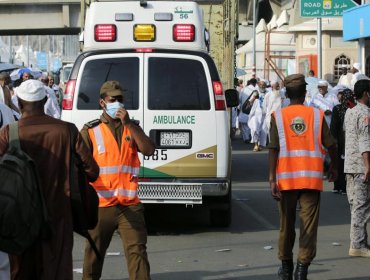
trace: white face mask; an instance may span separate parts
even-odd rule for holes
[[[124,108],[124,104],[121,103],[117,101],[116,101],[112,103],[108,103],[104,102],[106,105],[105,111],[110,117],[114,119],[119,108]]]

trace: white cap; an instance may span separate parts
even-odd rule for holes
[[[360,70],[361,66],[361,64],[357,62],[355,63],[353,63],[353,68],[357,68],[355,69]]]
[[[326,86],[327,87],[328,86],[328,82],[325,80],[321,80],[318,82],[318,86]]]
[[[43,100],[46,96],[46,91],[43,83],[37,80],[36,80],[30,79],[32,80],[27,80],[21,83],[21,85],[17,88],[16,93],[17,96],[21,99],[25,101],[32,102]]]

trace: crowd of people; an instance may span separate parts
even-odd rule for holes
[[[17,90],[23,82],[34,78],[29,68],[23,68],[18,70],[19,78],[12,81],[10,74],[7,72],[0,72],[0,103],[7,107],[1,106],[1,115],[7,123],[4,124],[8,124],[8,120],[17,120],[20,118],[20,114],[17,96]],[[37,80],[41,81],[44,85],[45,90],[47,95],[47,101],[44,107],[45,113],[50,116],[55,118],[60,119],[61,115],[62,96],[59,92],[58,86],[54,84],[54,77],[43,72]]]
[[[327,178],[330,182],[334,182],[333,192],[347,195],[351,213],[349,256],[370,258],[370,247],[368,243],[367,224],[370,218],[370,79],[360,71],[360,64],[355,62],[350,74],[344,67],[338,84],[333,87],[327,81],[316,78],[314,72],[310,71],[307,78],[300,74],[290,75],[281,82],[251,78],[243,88],[243,81],[238,81],[239,107],[233,110],[232,124],[235,132],[238,124],[242,140],[246,143],[254,143],[253,151],[258,152],[266,145],[269,150],[269,181],[273,198],[278,201],[280,217],[279,249],[278,256],[282,263],[277,276],[282,280],[306,280],[309,266],[316,255],[316,249],[320,202],[320,194],[323,190],[323,179]],[[296,267],[294,271],[293,252],[295,237],[296,209],[300,210],[300,223],[299,246]],[[243,109],[247,103],[252,103],[252,108],[248,112]]]
[[[316,248],[320,200],[326,163],[326,177],[335,184],[333,192],[347,194],[351,212],[349,256],[370,257],[366,226],[370,216],[370,80],[358,70],[359,65],[355,63],[351,76],[344,70],[339,83],[334,88],[326,81],[315,78],[312,70],[307,78],[300,74],[290,75],[280,82],[253,78],[244,86],[240,79],[236,85],[239,92],[240,106],[232,109],[233,132],[239,128],[243,142],[253,143],[253,151],[258,152],[266,146],[269,150],[269,181],[272,197],[279,202],[280,223],[279,244],[279,258],[282,263],[278,273],[280,279],[293,280],[293,256],[296,210],[299,203],[301,225],[297,263],[294,275],[294,280],[306,280],[309,266],[316,255]],[[154,144],[138,125],[131,121],[128,113],[123,106],[124,96],[121,85],[116,81],[107,81],[101,86],[99,103],[102,113],[99,119],[87,123],[79,134],[75,126],[59,120],[61,109],[52,78],[45,75],[36,80],[26,70],[19,81],[12,86],[9,75],[0,72],[0,128],[0,158],[9,148],[9,124],[18,120],[19,136],[22,149],[33,159],[38,167],[43,170],[40,182],[50,217],[51,237],[39,240],[21,255],[8,255],[0,251],[0,279],[72,279],[72,258],[73,236],[72,215],[69,197],[71,152],[75,152],[81,160],[84,172],[99,196],[99,214],[96,228],[89,232],[102,256],[104,256],[113,234],[117,229],[123,242],[130,279],[150,279],[150,267],[146,250],[147,235],[142,205],[137,194],[140,163],[137,154],[151,155],[154,151]],[[100,279],[105,258],[96,256],[90,244],[86,242],[83,275],[83,279]],[[78,135],[75,143],[71,141],[72,130]],[[57,179],[50,177],[49,174],[56,174]],[[118,168],[123,166],[125,170],[121,172]]]
[[[270,142],[269,133],[272,113],[277,110],[286,107],[290,104],[290,100],[286,93],[286,87],[283,81],[268,81],[264,79],[256,79],[255,75],[244,85],[243,80],[237,79],[236,81],[239,98],[240,103],[238,107],[232,108],[232,137],[239,129],[242,140],[246,143],[253,143],[253,152],[261,151]],[[333,193],[346,195],[346,187],[344,171],[344,132],[343,128],[344,118],[347,109],[355,106],[354,86],[357,81],[368,77],[361,73],[359,63],[355,63],[349,73],[347,67],[343,67],[339,82],[334,87],[327,81],[316,78],[313,70],[310,70],[305,80],[307,84],[305,96],[304,105],[320,109],[324,114],[326,122],[338,144],[338,178],[334,183]],[[246,101],[254,104],[248,115],[241,110]],[[325,156],[325,171],[327,171],[329,160],[328,156]]]

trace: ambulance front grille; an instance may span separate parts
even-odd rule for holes
[[[140,200],[144,203],[152,203],[175,204],[202,204],[202,184],[198,184],[168,183],[157,183],[146,182],[144,183],[139,183],[138,194]]]

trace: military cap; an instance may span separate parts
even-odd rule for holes
[[[122,96],[124,91],[120,85],[118,81],[112,80],[110,81],[106,81],[102,86],[100,90],[100,95],[107,94],[105,95],[112,96]]]
[[[284,79],[284,83],[285,87],[290,88],[295,88],[303,85],[307,85],[304,75],[300,74],[293,74],[288,76]]]

